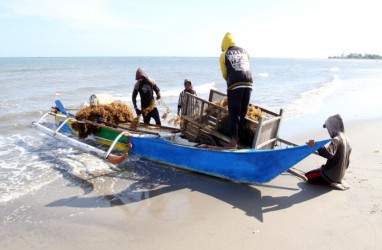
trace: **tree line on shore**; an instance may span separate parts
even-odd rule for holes
[[[341,56],[329,56],[329,59],[382,59],[382,56],[375,54],[369,54],[352,53],[345,55],[346,54],[342,54]]]

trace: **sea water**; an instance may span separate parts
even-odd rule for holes
[[[126,102],[132,107],[131,96],[135,81],[135,73],[138,67],[142,67],[151,78],[155,79],[161,91],[162,102],[157,105],[161,114],[167,107],[171,110],[168,120],[176,114],[178,97],[183,88],[183,82],[186,77],[191,79],[198,96],[207,99],[211,88],[226,93],[226,84],[221,75],[218,57],[87,57],[85,58],[0,58],[0,203],[11,200],[40,188],[65,174],[81,178],[94,171],[110,171],[112,165],[90,154],[84,153],[45,135],[32,128],[31,122],[36,121],[53,106],[56,99],[60,99],[66,106],[86,104],[92,94],[105,93],[113,95],[115,99]],[[341,114],[345,122],[376,117],[380,117],[382,113],[382,61],[376,60],[283,59],[268,58],[252,58],[250,64],[255,78],[250,102],[277,113],[283,108],[283,119],[280,136],[284,138],[292,138],[300,133],[308,133],[321,127],[327,117],[334,114]],[[140,161],[136,158],[129,158],[124,164],[128,165],[130,161]],[[53,126],[47,120],[47,126]]]

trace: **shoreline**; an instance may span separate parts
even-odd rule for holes
[[[309,185],[296,177],[285,172],[270,182],[260,185],[242,185],[199,174],[174,169],[156,164],[148,164],[132,159],[126,167],[128,171],[90,176],[86,180],[63,173],[63,177],[32,193],[0,205],[1,222],[0,231],[0,243],[3,249],[48,248],[77,249],[89,248],[104,249],[108,248],[117,249],[135,248],[144,249],[231,249],[239,248],[250,249],[258,247],[265,249],[280,249],[281,245],[293,249],[377,249],[382,243],[382,173],[381,169],[382,159],[382,136],[378,129],[382,126],[382,117],[348,122],[344,121],[346,133],[353,147],[350,166],[344,178],[350,185],[350,189],[345,192],[324,187]],[[317,167],[326,160],[313,154],[295,166],[295,170],[305,172]],[[313,132],[292,137],[294,142],[300,144],[309,139],[324,139],[329,137],[325,129],[320,129]]]

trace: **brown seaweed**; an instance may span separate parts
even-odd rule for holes
[[[119,102],[115,102],[110,104],[104,105],[93,105],[86,107],[82,109],[77,112],[75,118],[77,121],[86,120],[93,122],[102,122],[116,125],[120,123],[124,123],[132,121],[134,117],[133,113],[129,105]],[[78,131],[78,136],[81,138],[85,138],[90,135],[94,134],[98,131],[99,127],[89,124],[78,122],[73,122],[72,126],[74,130]]]

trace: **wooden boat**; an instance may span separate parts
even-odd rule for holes
[[[286,140],[276,138],[280,119],[276,117],[277,123],[272,122],[267,124],[277,124],[277,129],[257,129],[268,135],[260,134],[254,136],[258,145],[272,148],[260,149],[256,148],[256,143],[253,148],[239,149],[227,149],[216,147],[200,147],[199,142],[191,142],[182,138],[179,129],[168,127],[143,125],[136,129],[130,129],[128,124],[113,126],[109,124],[97,123],[89,121],[81,121],[100,127],[98,131],[94,136],[100,144],[111,146],[107,152],[64,135],[60,130],[65,129],[74,133],[69,124],[74,120],[66,111],[60,101],[56,101],[59,112],[50,114],[55,116],[58,124],[58,129],[54,131],[42,125],[41,122],[47,114],[37,122],[33,122],[33,126],[39,130],[51,136],[87,151],[92,152],[104,158],[112,157],[111,163],[118,163],[126,158],[126,155],[120,156],[112,155],[111,151],[115,148],[135,154],[149,160],[184,169],[214,176],[237,182],[248,183],[265,183],[280,175],[330,141],[326,140],[316,142],[314,148],[306,145],[299,146],[275,147]],[[204,126],[203,133],[209,132],[208,128]],[[201,100],[212,106],[212,102]],[[218,135],[216,132],[212,134]]]
[[[148,159],[176,167],[215,176],[222,178],[245,183],[265,183],[287,170],[321,147],[330,140],[317,142],[313,148],[306,146],[291,147],[283,149],[263,150],[250,149],[222,150],[204,149],[176,144],[169,140],[162,138],[141,138],[131,137],[130,140],[133,145],[132,152]]]

